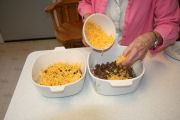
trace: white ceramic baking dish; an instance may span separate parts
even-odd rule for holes
[[[128,93],[133,91],[137,88],[140,81],[144,74],[145,70],[144,66],[143,65],[142,61],[137,61],[133,66],[133,68],[137,76],[136,78],[124,80],[108,80],[100,79],[94,76],[93,71],[94,68],[96,64],[100,64],[108,62],[112,62],[116,60],[116,59],[123,51],[126,47],[124,46],[114,45],[112,48],[102,54],[95,51],[92,51],[89,55],[87,61],[88,67],[88,71],[91,77],[94,87],[97,92],[98,93],[104,95],[118,95]]]
[[[59,49],[61,50],[56,49],[58,50],[53,50],[45,53],[41,55],[35,60],[32,70],[32,81],[35,86],[42,95],[48,97],[63,97],[73,95],[77,93],[82,89],[85,77],[86,71],[86,60],[84,55],[80,52],[76,50],[68,49]],[[70,64],[73,63],[77,62],[81,64],[81,68],[82,76],[78,81],[64,85],[54,86],[46,86],[40,85],[36,82],[40,79],[39,73],[43,71],[49,64],[52,64],[56,62],[62,62]]]

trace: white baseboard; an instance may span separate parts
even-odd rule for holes
[[[0,43],[4,43],[4,41],[0,32]]]

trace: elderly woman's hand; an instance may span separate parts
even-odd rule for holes
[[[137,61],[138,60],[142,60],[145,56],[148,50],[153,47],[154,41],[155,43],[155,38],[154,33],[151,32],[148,32],[146,33],[142,35],[141,35],[137,38],[124,50],[123,55],[123,56],[127,56],[127,58],[123,63],[122,61],[122,65],[131,65]],[[159,33],[155,33],[159,38],[160,33],[159,35]]]

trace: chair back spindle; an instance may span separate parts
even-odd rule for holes
[[[45,11],[51,14],[53,25],[54,23],[55,33],[56,37],[58,41],[62,43],[65,47],[73,47],[74,45],[78,47],[79,46],[84,46],[82,42],[82,27],[83,25],[81,17],[78,12],[77,7],[78,9],[78,4],[80,0],[63,0],[59,2],[56,2],[48,6]],[[69,46],[66,45],[68,44]]]

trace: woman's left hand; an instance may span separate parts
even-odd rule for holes
[[[134,40],[124,51],[123,54],[123,56],[127,56],[127,58],[123,63],[122,61],[122,65],[131,65],[137,61],[138,60],[142,60],[145,56],[148,50],[153,46],[155,39],[154,34],[152,32],[148,32],[146,33],[142,35],[141,35]]]

